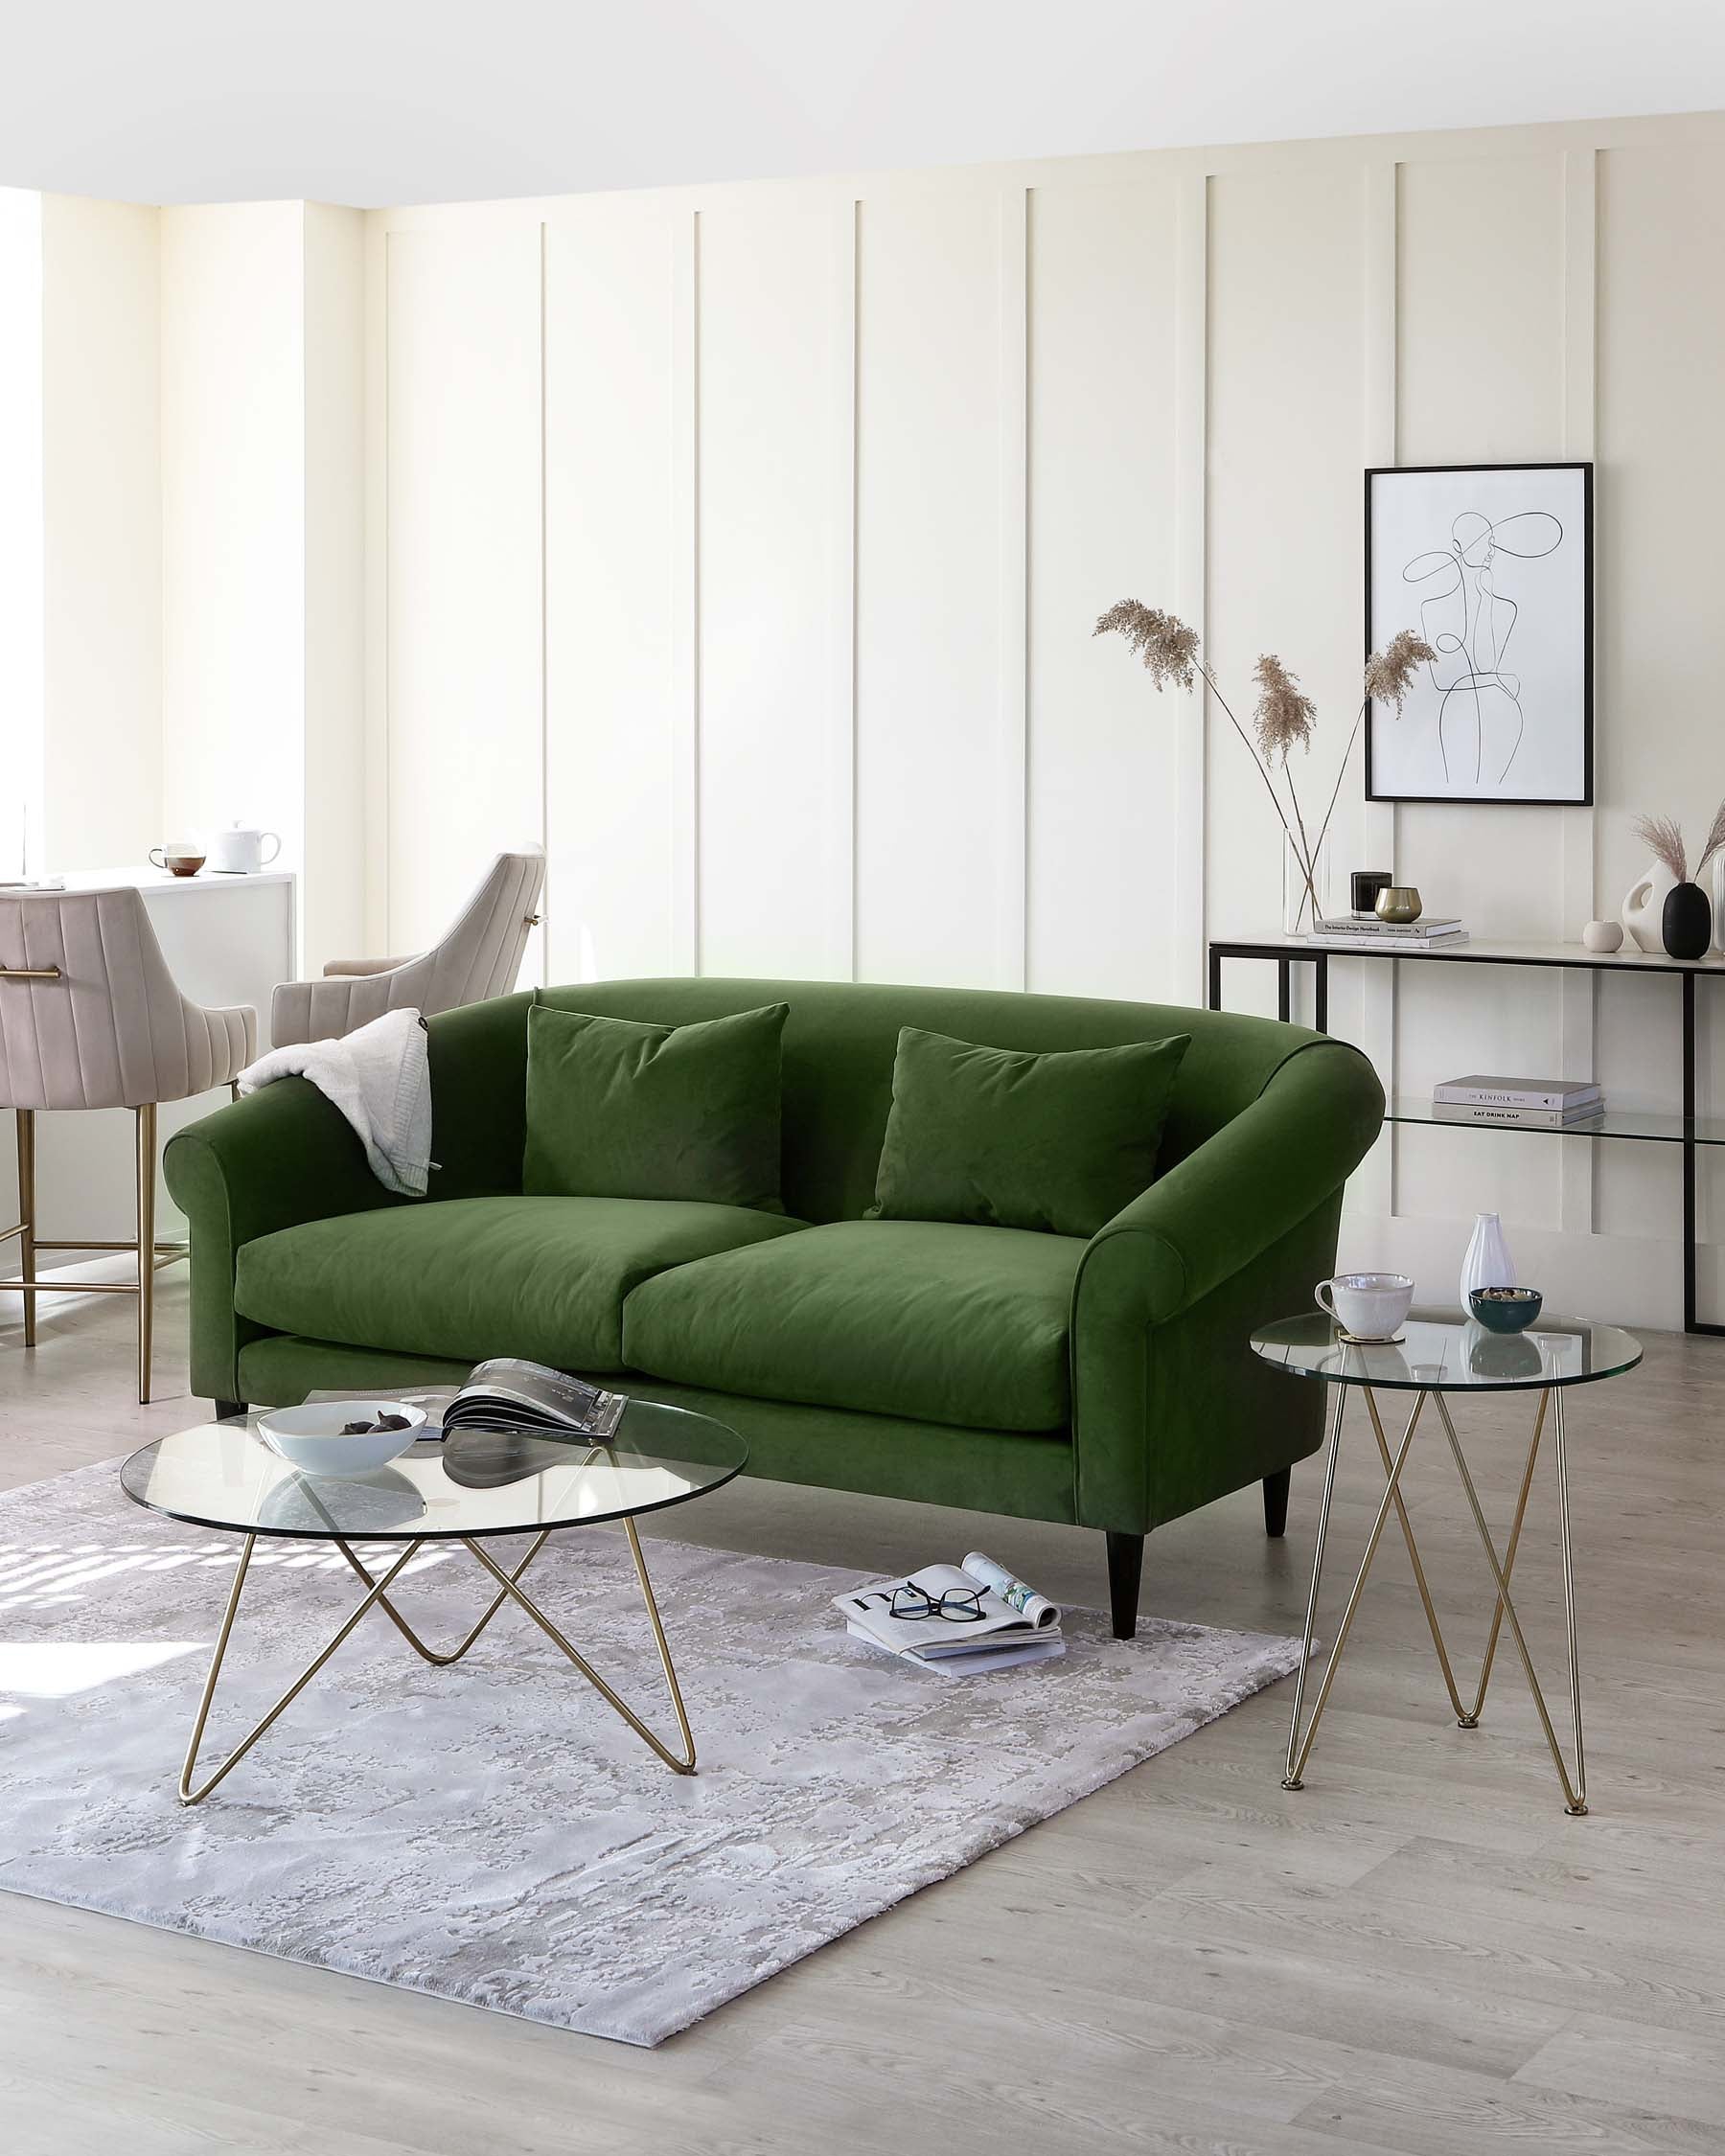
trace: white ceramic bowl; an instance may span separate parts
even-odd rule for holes
[[[398,1457],[414,1443],[426,1420],[426,1410],[405,1402],[364,1400],[320,1402],[261,1413],[257,1426],[259,1435],[271,1451],[304,1472],[320,1475],[356,1475],[368,1473]],[[382,1414],[405,1416],[409,1427],[343,1434],[344,1425],[362,1419],[373,1424]]]

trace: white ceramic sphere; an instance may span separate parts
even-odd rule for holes
[[[1609,953],[1618,951],[1624,942],[1624,929],[1621,922],[1612,920],[1595,920],[1588,923],[1582,932],[1583,945],[1590,951],[1599,953]]]

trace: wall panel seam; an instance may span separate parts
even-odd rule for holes
[[[1000,200],[1000,564],[999,747],[997,841],[1000,846],[997,973],[1000,987],[1023,989],[1026,985],[1029,903],[1028,673],[1029,276],[1030,191],[1021,186],[1003,191]]]
[[[1562,357],[1563,453],[1566,458],[1593,458],[1597,426],[1598,153],[1592,149],[1569,149],[1563,154],[1563,291]],[[1597,807],[1561,809],[1562,936],[1574,938],[1596,906]],[[1578,979],[1564,975],[1559,998],[1560,1057],[1563,1074],[1592,1077],[1596,1073],[1598,975],[1590,974]],[[1598,1231],[1596,1147],[1563,1146],[1558,1217],[1562,1230],[1592,1235]],[[1596,742],[1601,733],[1598,701],[1604,681],[1595,656]],[[1600,781],[1596,760],[1594,789],[1597,801]]]
[[[701,973],[700,791],[701,769],[700,544],[700,273],[701,212],[693,209],[678,222],[674,272],[673,329],[674,432],[672,526],[676,563],[673,590],[674,693],[672,899],[678,962],[690,974]]]
[[[1175,356],[1176,580],[1180,616],[1197,631],[1202,644],[1208,635],[1208,434],[1210,178],[1203,172],[1187,176],[1177,195]],[[1177,725],[1175,869],[1175,996],[1196,1003],[1204,1000],[1206,971],[1208,843],[1207,759],[1208,691],[1201,685],[1182,705]]]
[[[832,824],[839,851],[832,881],[835,910],[833,948],[843,973],[854,981],[858,972],[857,690],[858,410],[860,311],[859,286],[861,202],[851,190],[843,190],[838,200],[834,275],[834,351],[838,362],[833,401],[834,535],[835,544],[831,603],[833,608]]]
[[[1372,160],[1363,168],[1363,281],[1362,289],[1364,465],[1392,467],[1398,462],[1399,372],[1399,321],[1398,310],[1400,165],[1392,160]],[[1380,1073],[1387,1093],[1392,1096],[1396,1087],[1400,1012],[1398,966],[1361,967],[1360,1007],[1364,1046]],[[1397,1209],[1397,1134],[1389,1126],[1357,1173],[1355,1185],[1363,1209],[1385,1220],[1394,1220]],[[1383,855],[1367,865],[1397,868],[1398,820],[1394,804],[1362,801],[1361,837],[1368,854]],[[1363,624],[1361,651],[1370,625]]]

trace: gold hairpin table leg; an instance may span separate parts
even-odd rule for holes
[[[199,1702],[179,1781],[180,1801],[189,1806],[202,1801],[276,1721],[373,1608],[380,1608],[410,1645],[426,1663],[445,1667],[462,1660],[508,1600],[518,1604],[667,1767],[681,1775],[695,1772],[696,1755],[691,1729],[633,1521],[624,1519],[624,1525],[681,1739],[681,1753],[674,1753],[602,1677],[521,1587],[520,1580],[546,1543],[551,1529],[540,1530],[512,1571],[500,1567],[478,1541],[461,1537],[465,1548],[497,1582],[497,1592],[462,1641],[448,1653],[430,1649],[395,1607],[388,1591],[425,1543],[410,1541],[383,1572],[374,1575],[344,1537],[330,1537],[368,1590],[325,1646],[202,1783],[195,1783],[197,1757],[254,1551],[256,1536],[244,1539]]]
[[[256,1536],[245,1536],[199,1704],[179,1781],[179,1800],[189,1806],[202,1801],[265,1732],[335,1652],[372,1607],[424,1545],[417,1541],[409,1544],[346,1619],[326,1645],[201,1784],[193,1786],[196,1759],[253,1553]]]
[[[498,1582],[502,1593],[518,1604],[628,1725],[670,1769],[679,1774],[693,1774],[696,1762],[695,1743],[633,1521],[626,1517],[623,1523],[681,1738],[681,1754],[675,1754],[596,1671],[541,1610],[476,1541],[466,1541],[471,1552]]]
[[[1302,1656],[1298,1676],[1283,1788],[1295,1792],[1303,1787],[1303,1773],[1382,1535],[1392,1506],[1398,1506],[1401,1477],[1428,1394],[1418,1392],[1398,1448],[1391,1458],[1373,1403],[1371,1419],[1385,1452],[1387,1479],[1385,1492],[1329,1654],[1322,1681],[1302,1736],[1300,1713],[1321,1583],[1323,1549],[1334,1483],[1346,1386],[1338,1386],[1326,1469],[1324,1492],[1306,1617]],[[1413,1548],[1412,1530],[1403,1512],[1401,1523]]]
[[[1442,1676],[1460,1729],[1479,1726],[1506,1617],[1558,1777],[1568,1815],[1586,1815],[1586,1785],[1562,1392],[1556,1388],[1542,1388],[1508,1539],[1501,1561],[1442,1392],[1418,1391],[1399,1444],[1392,1453],[1371,1387],[1361,1387],[1386,1477],[1385,1490],[1311,1711],[1302,1731],[1301,1715],[1315,1626],[1347,1387],[1336,1387],[1300,1663],[1297,1678],[1283,1788],[1298,1792],[1391,1510],[1398,1516]],[[1475,1700],[1466,1707],[1460,1695],[1399,1485],[1414,1435],[1428,1401],[1436,1407],[1497,1591]],[[1574,1777],[1566,1761],[1508,1589],[1523,1532],[1529,1499],[1548,1415],[1553,1430],[1575,1758]]]
[[[411,1646],[428,1664],[447,1667],[460,1662],[481,1636],[509,1596],[506,1586],[497,1593],[458,1646],[448,1652],[437,1652],[426,1645],[386,1594],[380,1596],[379,1606]],[[541,1529],[508,1577],[518,1583],[548,1540],[551,1529]],[[374,1576],[346,1541],[336,1536],[335,1545],[354,1571],[368,1587],[377,1584]]]
[[[1561,1749],[1508,1587],[1508,1570],[1500,1560],[1457,1434],[1441,1397],[1438,1407],[1450,1448],[1498,1594],[1493,1624],[1494,1642],[1501,1620],[1506,1617],[1528,1686],[1560,1781],[1567,1815],[1574,1817],[1587,1816],[1585,1760],[1580,1700],[1579,1659],[1576,1618],[1561,1390],[1556,1391],[1553,1421],[1560,1524],[1560,1540],[1576,1768],[1573,1779]]]

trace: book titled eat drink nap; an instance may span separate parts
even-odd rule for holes
[[[1531,1079],[1474,1074],[1439,1084],[1434,1090],[1434,1103],[1449,1119],[1521,1123],[1552,1127],[1598,1115],[1604,1106],[1601,1089],[1595,1080]]]

